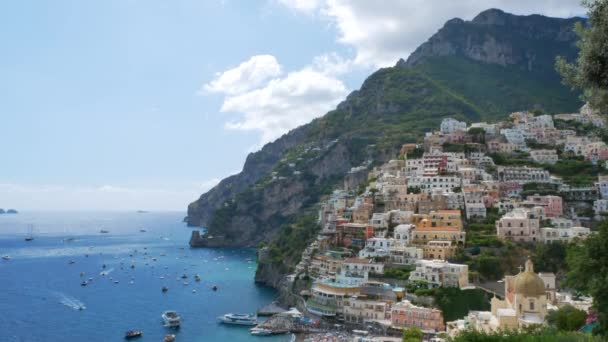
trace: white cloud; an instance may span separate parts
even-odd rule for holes
[[[281,67],[274,56],[270,55],[257,55],[235,67],[227,70],[221,73],[216,74],[216,78],[203,86],[199,93],[212,92],[219,92],[233,95],[245,92],[260,86],[270,79],[279,76],[282,72]]]
[[[262,135],[260,143],[265,143],[275,139],[290,130],[324,114],[329,110],[333,108],[347,95],[348,91],[343,82],[334,76],[348,72],[351,62],[341,58],[335,54],[328,54],[315,58],[312,65],[269,80],[262,84],[257,82],[257,87],[246,86],[247,91],[231,91],[239,86],[229,87],[216,87],[226,95],[220,111],[224,113],[236,113],[239,117],[227,123],[226,127],[230,129],[259,131]],[[248,64],[249,74],[260,74],[250,62],[253,58],[241,65]],[[241,66],[221,73],[223,76]],[[256,64],[257,67],[264,69],[266,64]],[[281,69],[277,62],[277,70]],[[236,80],[238,77],[230,76]]]
[[[298,1],[285,1],[280,2],[291,9],[307,13],[313,12],[323,18],[330,20],[335,26],[338,32],[337,40],[341,43],[354,47],[356,51],[356,64],[378,67],[392,65],[400,58],[406,58],[418,46],[425,41],[447,21],[457,16],[468,21],[480,12],[489,8],[497,8],[516,14],[530,14],[537,13],[551,16],[564,17],[585,14],[579,0],[488,0],[484,1],[472,0],[417,0],[395,1],[329,0],[307,1],[305,5]]]
[[[176,210],[183,211],[190,202],[214,186],[219,182],[218,177],[204,181],[192,182],[159,187],[125,186],[110,185],[92,186],[71,186],[47,184],[28,184],[0,183],[0,207],[27,210],[95,210],[101,208],[105,210],[135,210],[139,209],[154,210]]]

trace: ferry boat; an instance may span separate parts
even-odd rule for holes
[[[229,313],[222,316],[218,317],[218,319],[221,323],[239,325],[243,325],[254,326],[258,324],[257,317],[253,315],[249,314],[239,314]]]
[[[163,311],[162,318],[166,327],[179,327],[181,323],[181,318],[177,313],[176,311],[169,310],[164,312]]]

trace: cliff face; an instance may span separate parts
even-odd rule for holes
[[[402,60],[395,67],[380,69],[368,77],[359,90],[353,92],[336,109],[264,146],[261,151],[249,155],[241,172],[224,180],[189,206],[187,221],[189,225],[207,227],[207,235],[202,237],[195,232],[191,240],[192,247],[246,246],[250,247],[265,243],[269,256],[260,257],[255,280],[276,287],[281,275],[290,271],[308,240],[314,238],[317,227],[314,222],[315,204],[337,186],[346,185],[353,189],[366,177],[346,174],[355,166],[360,171],[393,158],[403,143],[419,141],[425,132],[435,128],[443,118],[451,117],[470,122],[500,119],[513,111],[540,108],[550,113],[575,111],[581,105],[576,95],[561,85],[553,67],[555,55],[573,56],[577,53],[572,28],[576,19],[560,19],[537,16],[516,16],[497,10],[487,10],[468,23],[454,18],[411,55],[406,62]]]
[[[510,65],[515,65],[530,71],[537,69],[543,70],[552,69],[556,55],[561,54],[573,58],[576,50],[571,47],[576,40],[576,36],[572,29],[575,22],[585,20],[581,18],[562,19],[545,17],[540,15],[520,16],[509,14],[497,9],[490,9],[479,14],[472,21],[464,21],[460,19],[453,19],[449,21],[434,35],[411,54],[405,63],[401,61],[400,65],[415,65],[422,62],[426,57],[435,56],[450,56],[459,55],[481,62],[505,66]]]
[[[273,142],[265,145],[260,151],[250,154],[247,158],[242,171],[235,175],[230,176],[224,179],[217,185],[188,206],[188,214],[185,221],[191,226],[196,226],[207,227],[210,223],[214,212],[223,206],[225,202],[232,199],[236,193],[237,194],[245,190],[259,180],[261,176],[267,174],[270,170],[281,157],[285,151],[299,144],[307,134],[307,126],[302,126],[284,135],[280,138]]]

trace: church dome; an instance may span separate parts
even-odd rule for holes
[[[525,265],[525,271],[520,273],[515,277],[514,282],[514,290],[515,294],[520,294],[526,297],[536,297],[545,295],[546,291],[544,282],[534,271],[532,262],[528,260]]]

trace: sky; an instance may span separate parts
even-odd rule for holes
[[[329,0],[90,0],[24,0],[0,1],[0,207],[27,210],[185,210],[187,205],[228,175],[240,172],[247,155],[290,130],[330,111],[376,69],[392,65],[409,54],[454,16],[468,20],[487,8],[499,8],[512,13],[569,17],[586,13],[577,0],[409,0],[405,1]]]

